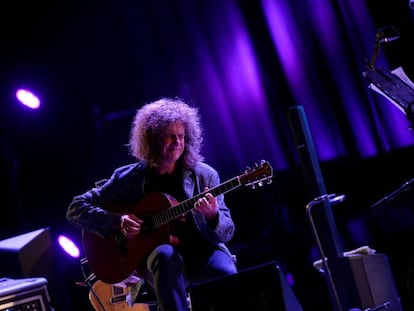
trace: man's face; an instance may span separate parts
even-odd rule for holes
[[[184,125],[180,122],[175,122],[169,125],[161,139],[161,148],[160,161],[166,163],[175,163],[180,157],[183,153],[185,145],[185,129]]]

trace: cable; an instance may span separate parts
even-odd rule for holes
[[[88,261],[86,258],[82,258],[80,261],[81,265],[81,269],[84,279],[84,283],[96,299],[98,303],[102,310],[103,311],[105,311],[105,308],[101,300],[94,290],[92,284],[92,280],[93,282],[96,278],[96,275],[93,273],[89,273],[89,276],[85,270],[85,266],[87,265]]]

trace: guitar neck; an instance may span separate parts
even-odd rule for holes
[[[153,225],[156,228],[168,223],[184,214],[194,208],[194,204],[207,193],[211,193],[213,196],[217,196],[233,190],[241,186],[240,178],[237,176],[213,188],[198,194],[193,197],[186,200],[180,203],[162,211],[152,216]]]

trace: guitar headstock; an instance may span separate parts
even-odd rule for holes
[[[265,181],[269,185],[272,181],[273,173],[273,169],[268,161],[262,160],[259,165],[256,163],[254,167],[249,168],[245,170],[245,173],[239,176],[240,182],[247,186],[251,186],[254,190],[257,185],[262,187]]]

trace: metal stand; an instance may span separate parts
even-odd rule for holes
[[[323,195],[316,198],[312,201],[307,204],[306,209],[307,215],[311,225],[313,233],[317,243],[320,253],[322,257],[322,263],[325,274],[326,272],[327,279],[329,284],[337,306],[338,310],[342,310],[341,304],[338,292],[334,280],[332,276],[331,270],[327,262],[327,258],[314,220],[312,214],[312,208],[317,205],[322,204],[325,206],[328,202],[329,205],[337,203],[344,201],[345,197],[344,195],[336,196],[334,193],[329,195]]]
[[[307,209],[319,248],[320,248],[323,260],[327,258],[332,262],[338,258],[343,256],[343,251],[331,209],[331,200],[335,201],[333,195],[328,195],[326,189],[312,137],[303,106],[296,106],[291,108],[290,120],[301,160],[303,172],[309,188],[316,199],[308,204]],[[332,299],[335,304],[334,311],[344,311],[341,302],[340,296],[344,296],[338,293],[347,287],[342,284],[341,276],[337,278],[331,275],[327,262],[324,263],[329,272],[327,285],[331,293]],[[319,232],[315,231],[317,226],[310,211],[317,205],[324,205],[319,211],[317,219]],[[339,281],[341,286],[341,290],[335,285],[335,281]],[[319,238],[323,236],[323,240]]]

